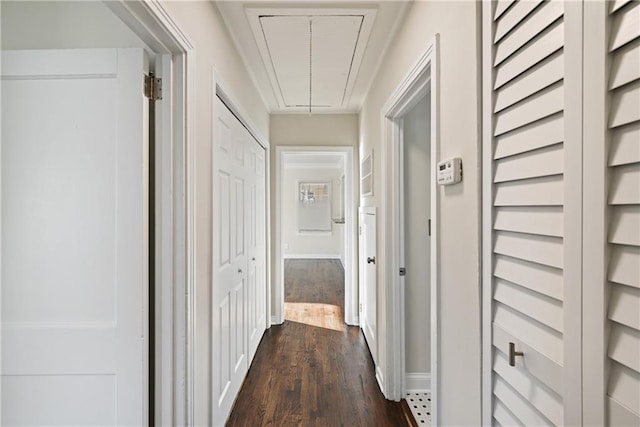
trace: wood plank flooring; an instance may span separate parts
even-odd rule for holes
[[[227,426],[323,426],[408,426],[400,403],[387,401],[379,390],[375,379],[373,363],[360,328],[343,325],[344,273],[340,264],[334,260],[287,260],[285,264],[285,301],[289,303],[309,304],[306,318],[303,310],[289,312],[288,316],[297,316],[298,321],[288,320],[267,330],[257,351],[255,358],[232,410]],[[319,310],[317,305],[337,308],[333,310]],[[343,329],[333,328],[337,318]]]

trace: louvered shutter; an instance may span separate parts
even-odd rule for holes
[[[491,380],[485,381],[484,398],[489,400],[490,413],[484,415],[484,422],[499,425],[567,425],[580,423],[581,364],[580,359],[581,242],[580,133],[574,132],[581,115],[581,82],[577,62],[581,66],[581,42],[567,28],[567,14],[573,6],[561,1],[501,1],[484,3],[483,75],[485,80],[483,105],[485,127],[483,140],[484,172],[484,253],[491,255],[484,260],[485,330],[491,336],[484,348],[485,373]],[[509,342],[525,355],[517,358],[515,367],[509,364]],[[575,13],[570,22],[575,23],[581,13]]]
[[[608,425],[627,426],[640,426],[640,104],[640,1],[611,1],[608,19],[609,37],[609,106],[608,125],[609,129],[608,166],[609,172],[608,195],[609,213],[608,248],[609,256],[607,277],[609,296],[608,311],[609,333],[607,351],[609,362],[606,407]]]

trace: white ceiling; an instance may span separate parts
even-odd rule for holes
[[[278,2],[250,1],[216,1],[217,6],[264,102],[271,113],[284,113],[309,112],[311,103],[311,113],[343,113],[359,111],[383,55],[406,5],[406,1],[342,1],[334,2],[318,1]]]

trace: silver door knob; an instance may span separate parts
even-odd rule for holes
[[[376,262],[375,256],[373,257],[367,257],[367,263],[370,264],[375,264]]]

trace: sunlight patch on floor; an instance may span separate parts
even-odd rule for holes
[[[342,310],[339,306],[319,303],[303,303],[285,302],[285,319],[291,321],[306,324],[312,326],[319,327],[336,331],[345,331],[346,329],[343,318]]]

